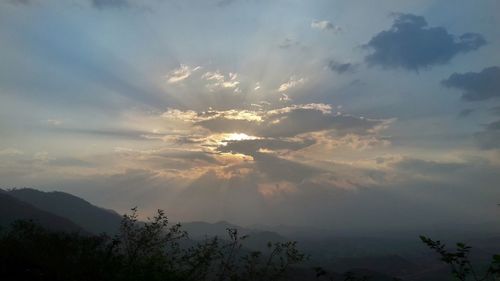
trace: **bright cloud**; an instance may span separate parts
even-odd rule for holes
[[[206,87],[212,92],[221,89],[230,89],[236,92],[240,92],[240,89],[238,87],[240,83],[238,80],[238,74],[229,72],[226,76],[219,71],[213,72],[207,72],[203,74],[201,78],[207,81]]]
[[[166,75],[167,82],[171,84],[177,83],[182,81],[188,78],[192,75],[192,73],[200,69],[201,68],[200,66],[192,67],[191,67],[187,65],[181,64],[179,68],[173,70]]]
[[[311,23],[311,28],[322,30],[339,32],[342,29],[338,26],[336,26],[329,21],[325,20],[313,20]]]
[[[302,85],[306,83],[307,79],[303,78],[298,78],[294,76],[292,76],[288,81],[280,85],[278,89],[278,92],[285,92],[291,89]]]

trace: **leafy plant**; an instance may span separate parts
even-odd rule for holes
[[[462,281],[471,280],[477,281],[494,280],[500,280],[500,255],[493,255],[492,259],[485,272],[481,274],[474,268],[470,259],[470,255],[471,247],[463,243],[457,243],[454,251],[447,250],[445,244],[438,240],[436,241],[424,236],[420,236],[421,241],[437,253],[442,261],[447,264],[450,265],[453,276],[457,279]]]
[[[248,236],[241,236],[236,229],[228,229],[228,238],[224,240],[217,236],[200,242],[190,240],[180,224],[170,224],[164,212],[159,210],[156,215],[145,222],[139,222],[137,208],[133,208],[131,214],[124,214],[119,233],[113,237],[105,235],[93,236],[82,233],[56,233],[48,231],[29,221],[20,221],[13,224],[11,228],[0,233],[0,274],[6,278],[1,280],[102,280],[121,281],[136,280],[161,281],[172,280],[242,281],[263,280],[280,280],[284,278],[289,268],[304,261],[307,257],[298,250],[296,242],[270,243],[266,252],[250,251],[245,249],[244,241]]]

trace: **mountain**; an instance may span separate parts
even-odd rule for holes
[[[122,217],[114,211],[102,208],[94,205],[76,196],[63,192],[56,191],[50,192],[46,192],[28,188],[5,190],[3,193],[32,206],[37,209],[65,218],[80,226],[89,232],[97,234],[103,232],[110,233],[114,233],[118,230]],[[250,235],[245,241],[246,246],[253,249],[260,249],[266,247],[268,242],[274,242],[285,241],[286,239],[275,232],[241,227],[224,221],[214,223],[200,222],[188,222],[182,224],[183,229],[187,231],[192,239],[199,240],[204,238],[217,236],[224,240],[229,238],[227,228],[237,229],[240,235]]]
[[[217,236],[225,241],[229,238],[227,229],[237,229],[240,236],[249,236],[243,241],[244,247],[256,250],[266,250],[268,242],[283,242],[289,240],[277,233],[270,231],[265,231],[238,226],[225,221],[220,221],[215,223],[199,222],[190,222],[182,224],[182,228],[189,233],[190,238],[198,240]]]
[[[372,276],[372,280],[391,280],[391,276],[397,276],[408,281],[421,281],[448,280],[449,269],[413,235],[407,235],[408,239],[389,237],[377,237],[331,236],[323,237],[324,233],[311,237],[304,237],[307,229],[280,226],[273,228],[286,230],[287,235],[283,236],[280,232],[272,231],[267,227],[243,227],[224,221],[214,223],[200,222],[188,222],[182,224],[182,229],[189,233],[190,240],[185,241],[187,246],[192,246],[199,240],[216,236],[223,240],[229,240],[227,228],[237,229],[240,236],[249,235],[243,242],[243,250],[247,252],[254,250],[266,252],[268,242],[281,242],[298,239],[298,248],[311,257],[303,269],[298,268],[291,280],[309,280],[310,268],[318,265],[336,272],[355,272],[362,275]],[[32,219],[50,230],[89,233],[95,234],[105,232],[112,234],[118,230],[122,218],[118,213],[94,205],[80,198],[64,192],[45,192],[33,189],[26,188],[5,191],[0,188],[0,227],[21,219]],[[473,260],[483,263],[490,260],[492,254],[497,253],[500,249],[500,235],[495,235],[485,238],[476,238],[462,240],[474,248],[472,254]],[[449,246],[453,243],[446,241]]]
[[[2,191],[0,194],[0,226],[8,227],[13,222],[17,220],[33,220],[49,230],[71,232],[85,232],[83,229],[71,221],[67,219],[39,209],[25,202],[19,200]]]
[[[206,237],[212,237],[217,236],[221,238],[225,238],[229,236],[227,230],[229,228],[238,230],[239,234],[246,235],[249,231],[246,229],[236,225],[229,223],[225,221],[221,221],[214,223],[203,222],[199,221],[191,222],[182,223],[182,228],[189,233],[189,236],[194,239],[202,239]]]
[[[119,227],[122,217],[114,211],[98,207],[76,196],[62,192],[45,192],[28,188],[14,189],[6,191],[6,194],[46,212],[62,217],[66,218],[86,230],[92,233],[97,234],[105,232],[111,234],[116,233]]]

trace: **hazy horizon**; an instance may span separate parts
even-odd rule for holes
[[[0,188],[29,187],[47,191],[58,190],[77,195],[93,203],[122,213],[137,205],[146,215],[163,208],[173,221],[227,221],[240,225],[283,225],[359,232],[407,231],[435,226],[481,225],[498,221],[500,197],[500,36],[498,32],[500,3],[494,0],[480,1],[377,1],[285,0],[71,0],[9,0],[0,2]]]

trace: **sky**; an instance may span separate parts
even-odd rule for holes
[[[332,230],[347,229],[360,232],[406,230],[432,226],[484,224],[498,220],[500,193],[500,22],[498,1],[387,0],[373,1],[295,0],[4,0],[0,1],[0,188],[26,187],[70,192],[98,205],[124,212],[137,205],[144,215],[163,208],[174,221],[228,221],[243,225],[319,226]]]

